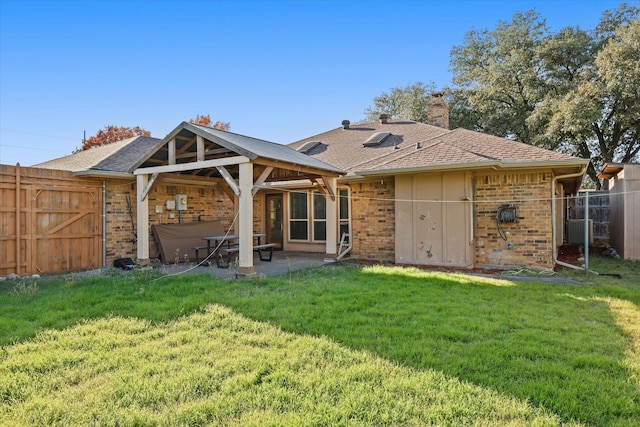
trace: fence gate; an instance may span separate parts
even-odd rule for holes
[[[99,181],[77,178],[71,172],[0,165],[0,277],[13,273],[20,275],[64,273],[102,267],[102,185]]]

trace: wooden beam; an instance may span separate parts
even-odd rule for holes
[[[83,211],[85,212],[80,212],[75,215],[72,217],[66,220],[54,227],[46,231],[45,235],[55,234],[55,233],[80,219],[89,214],[90,214],[94,213],[90,211]]]
[[[271,167],[266,167],[262,172],[255,182],[252,189],[252,196],[256,196],[254,195],[259,191],[261,186],[265,181],[273,170],[275,168]]]
[[[141,194],[141,200],[143,200],[147,197],[148,193],[151,189],[157,178],[159,174],[157,173],[153,173],[150,179],[147,183]]]
[[[180,139],[184,141],[185,141],[185,143],[177,152],[177,154],[182,154],[188,151],[191,146],[196,142],[196,137],[191,137],[187,139],[178,138]]]
[[[320,181],[320,177],[319,179],[318,177],[313,180],[318,184],[318,188],[322,194],[326,197],[327,196],[327,192],[322,181]]]
[[[277,161],[263,158],[259,158],[254,161],[254,165],[261,164],[259,165],[270,166],[277,168],[298,172],[301,174],[317,176],[338,177],[341,175],[337,172],[333,172],[295,164],[289,163],[282,161]]]
[[[204,140],[202,136],[198,135],[197,136],[197,161],[204,161],[205,159],[205,155]]]
[[[330,183],[332,182],[330,177],[326,176],[322,177],[324,183],[324,187],[327,191],[331,199],[331,200],[335,201],[336,200],[336,196],[335,192]]]
[[[243,156],[235,156],[233,157],[229,157],[218,159],[207,160],[199,162],[183,163],[170,165],[139,168],[134,171],[134,175],[139,175],[155,173],[178,172],[202,169],[213,168],[220,166],[236,165],[242,163],[250,162],[248,158]]]
[[[168,148],[167,146],[168,152],[168,165],[172,165],[176,164],[176,144],[175,139],[171,139],[168,143]]]
[[[224,186],[224,185],[220,187],[230,200],[231,202],[235,202],[235,195],[233,191],[228,186]]]
[[[240,197],[241,193],[239,186],[236,184],[233,178],[226,169],[222,166],[217,166],[219,167],[216,167],[218,171],[227,183],[228,185],[235,194],[236,196]]]
[[[227,149],[221,148],[223,149],[217,148],[219,149],[213,149],[205,150],[203,155],[207,156],[219,154],[236,154],[232,151]],[[185,153],[177,154],[175,159],[180,159],[191,158],[196,159],[197,157],[197,152],[187,152]],[[204,156],[203,159],[204,161]]]

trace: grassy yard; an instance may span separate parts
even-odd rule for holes
[[[498,281],[465,276],[379,266],[364,267],[344,266],[308,270],[281,277],[238,282],[213,280],[207,276],[184,276],[155,280],[157,272],[114,273],[95,277],[77,277],[0,282],[0,424],[33,425],[429,425],[640,425],[640,264],[596,258],[590,263],[593,271],[621,273],[623,279],[569,272],[562,276],[582,280],[582,285]]]

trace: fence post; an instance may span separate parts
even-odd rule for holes
[[[589,192],[585,190],[584,217],[584,258],[585,274],[588,274],[589,254],[589,223],[588,225],[589,219]]]
[[[16,219],[15,223],[16,231],[16,274],[19,275],[21,274],[21,237],[20,208],[21,201],[20,198],[21,187],[20,178],[20,164],[17,162],[15,172],[15,179],[16,195],[15,199],[16,209]]]

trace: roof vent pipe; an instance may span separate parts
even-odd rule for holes
[[[388,122],[388,118],[389,118],[388,114],[384,113],[382,113],[381,115],[380,113],[379,119],[381,124],[387,124]]]
[[[419,150],[421,147],[421,143],[419,142],[417,142],[415,148],[417,150]]]
[[[348,120],[344,120],[341,122],[343,129],[349,129],[350,123],[350,121]]]

